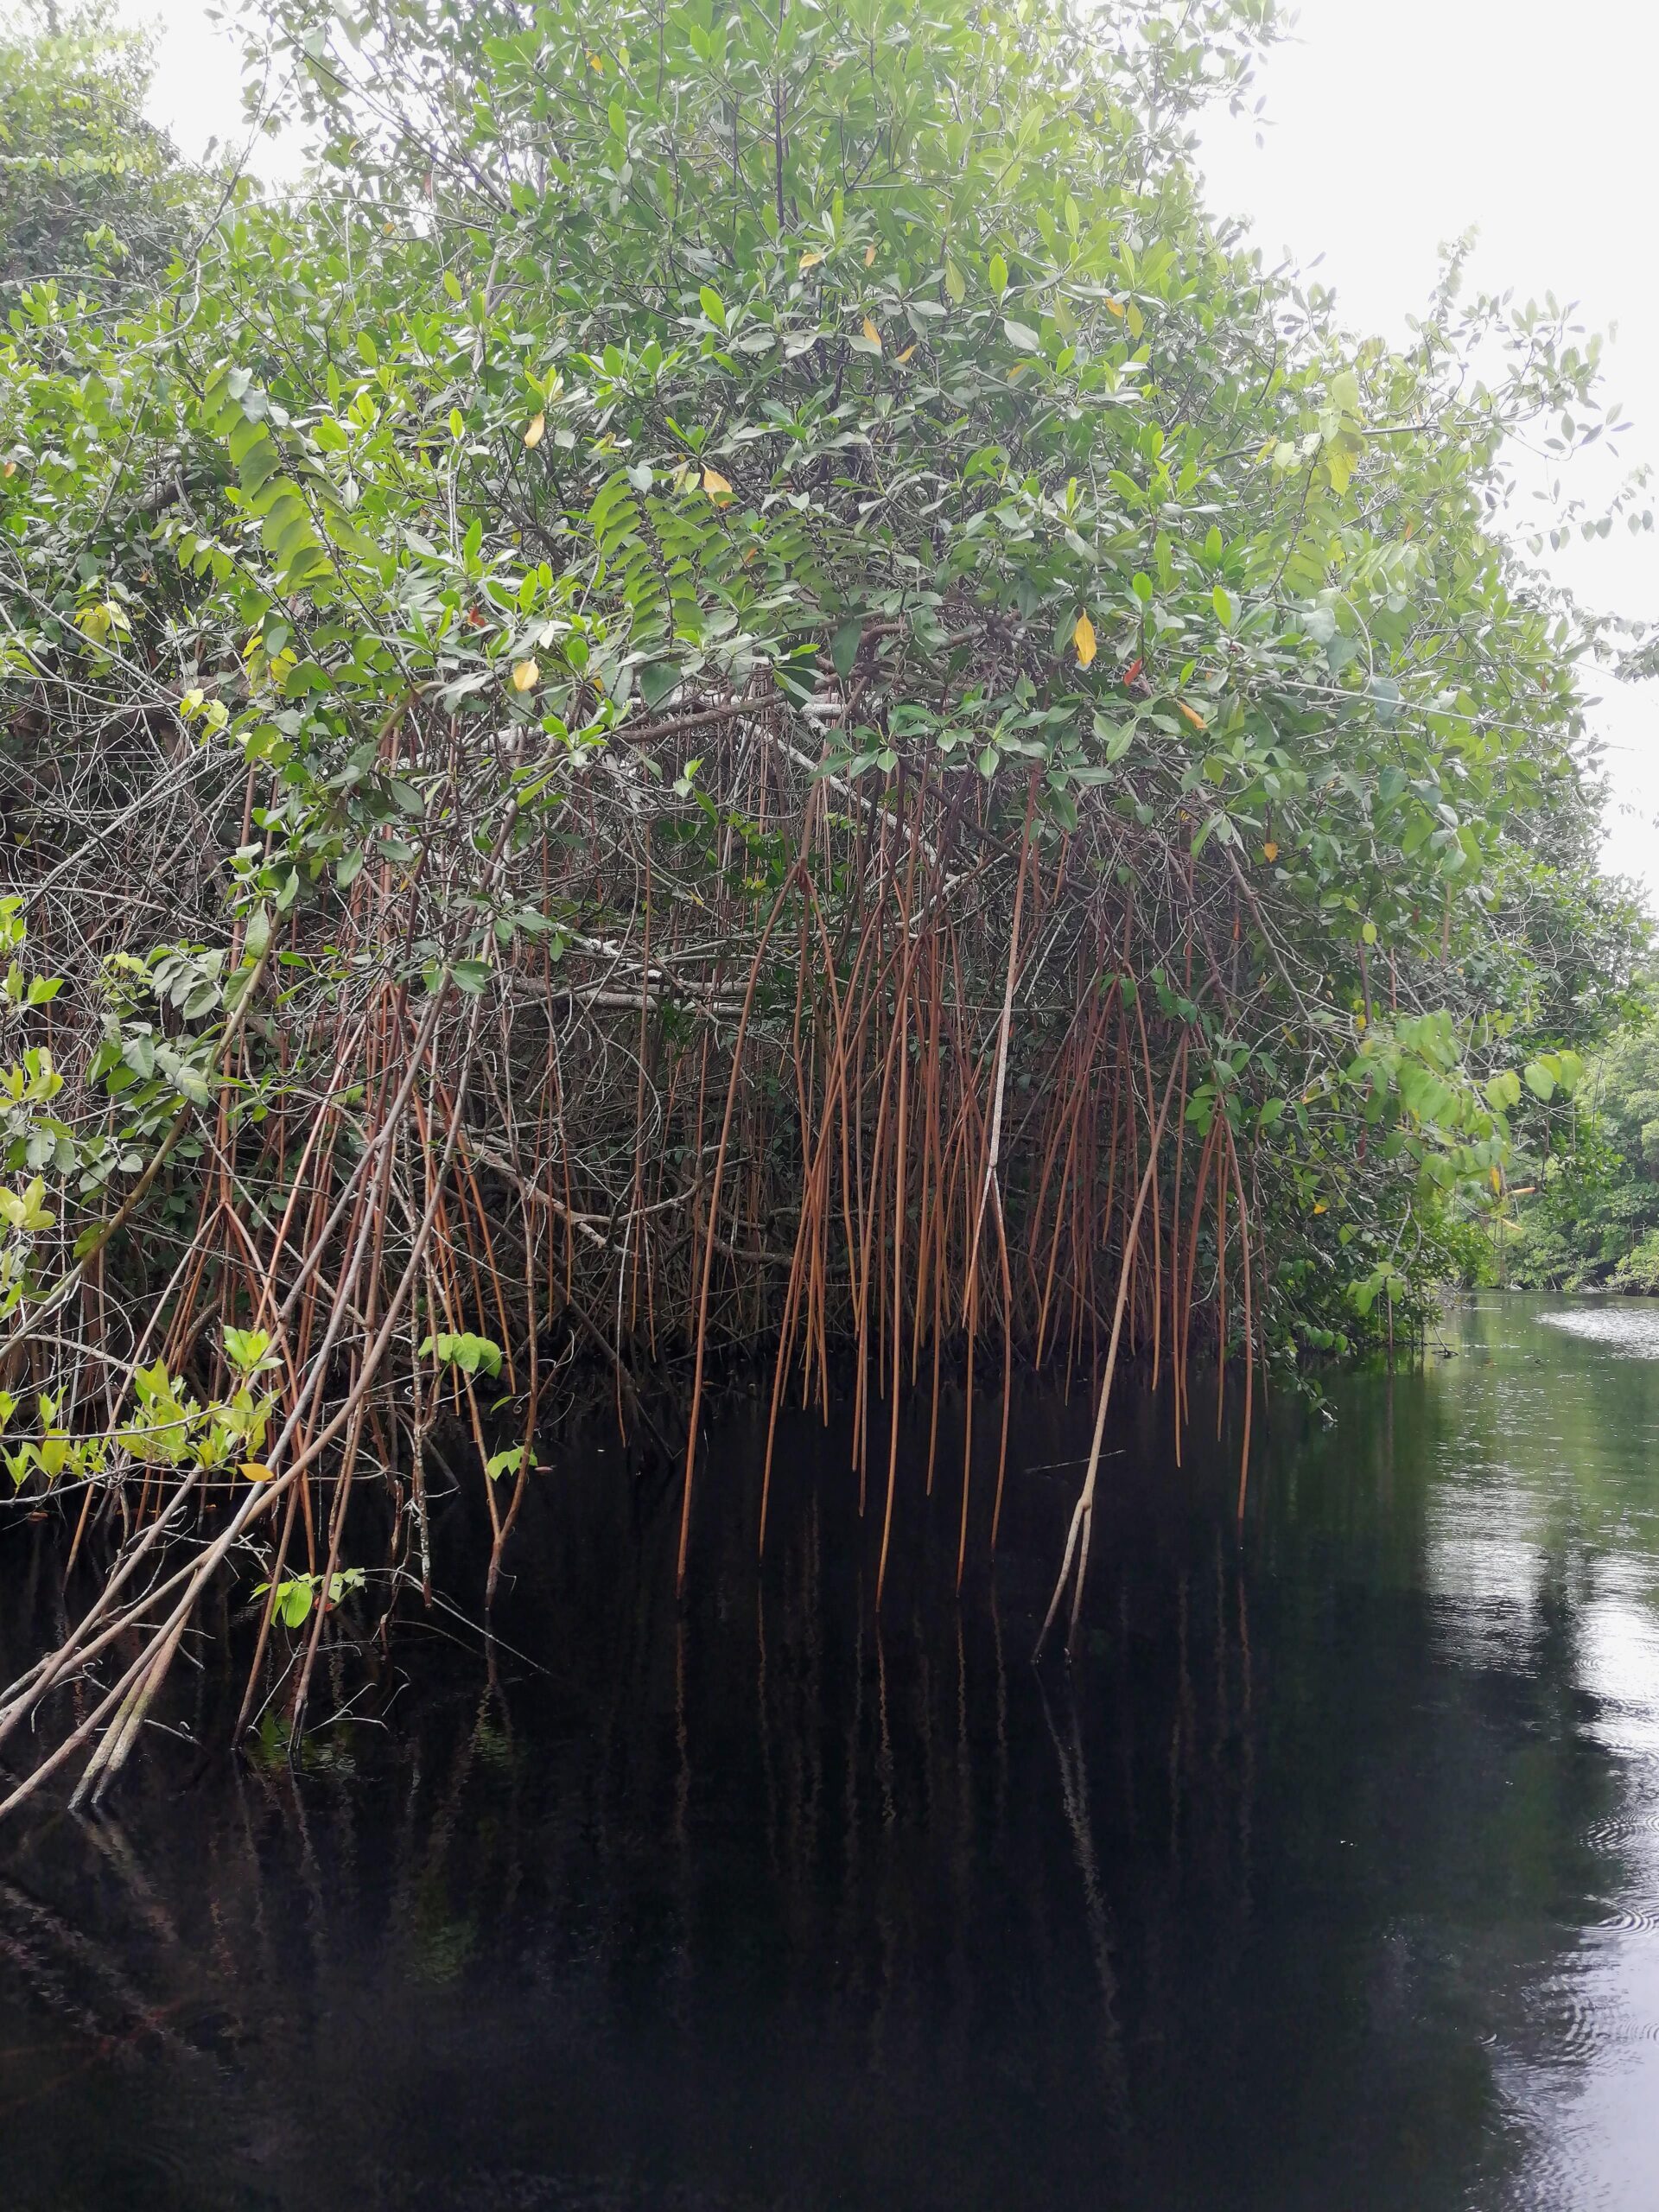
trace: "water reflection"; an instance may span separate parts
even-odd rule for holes
[[[1631,1356],[1647,1308],[1484,1299],[1423,1376],[1356,1379],[1333,1433],[1279,1423],[1242,1545],[1230,1529],[1228,1462],[1173,1469],[1163,1412],[1149,1408],[1114,1471],[1078,1663],[1036,1674],[1028,1656],[1072,1495],[1082,1411],[1039,1396],[1022,1406],[997,1573],[953,1599],[957,1500],[942,1480],[929,1519],[914,1505],[880,1621],[842,1440],[803,1426],[780,1479],[765,1573],[753,1571],[755,1424],[723,1425],[683,1616],[671,1604],[672,1521],[607,1458],[563,1447],[523,1552],[497,1684],[436,1635],[406,1637],[369,1718],[333,1730],[291,1768],[280,1742],[195,1777],[169,1747],[101,1825],[47,1821],[7,1839],[0,1862],[0,2133],[8,2207],[527,2208],[1199,2208],[1235,2212],[1649,2206],[1659,2190],[1659,1370]],[[7,1618],[50,1601],[50,1577],[34,1554],[6,1560]],[[206,1674],[175,1718],[201,1738],[225,1690]],[[1624,1335],[1554,1325],[1626,1316]]]

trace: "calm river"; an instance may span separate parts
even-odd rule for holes
[[[1030,1649],[1086,1445],[1086,1409],[1036,1397],[1020,1408],[1000,1563],[952,1596],[959,1467],[911,1506],[877,1632],[871,1554],[838,1444],[794,1431],[764,1573],[753,1567],[755,1424],[736,1416],[715,1433],[685,1615],[671,1607],[672,1497],[632,1498],[614,1449],[554,1452],[491,1687],[464,1624],[440,1613],[397,1642],[374,1703],[315,1737],[296,1769],[276,1738],[200,1772],[168,1741],[93,1825],[49,1815],[0,1832],[0,2203],[10,2212],[1433,2212],[1436,2207],[1648,2210],[1659,2201],[1659,1306],[1485,1295],[1449,1315],[1424,1373],[1345,1380],[1334,1428],[1277,1416],[1237,1541],[1226,1459],[1173,1467],[1156,1408],[1113,1461],[1078,1659],[1033,1669]],[[0,1534],[0,1653],[49,1586],[29,1529]]]

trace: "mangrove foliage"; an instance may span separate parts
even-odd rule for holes
[[[1054,1604],[1076,1619],[1114,1371],[1160,1385],[1179,1453],[1194,1369],[1220,1363],[1247,1476],[1252,1420],[1325,1356],[1409,1342],[1517,1141],[1562,1116],[1640,938],[1630,906],[1596,875],[1598,789],[1581,671],[1601,635],[1529,569],[1503,526],[1517,435],[1575,446],[1607,430],[1595,344],[1563,309],[1465,295],[1455,256],[1404,348],[1354,338],[1319,286],[1267,265],[1205,208],[1191,133],[1205,102],[1247,99],[1274,0],[264,0],[246,10],[251,119],[285,118],[316,157],[292,193],[181,164],[139,118],[143,56],[88,15],[0,47],[0,798],[4,813],[0,1443],[18,1510],[62,1513],[99,1593],[0,1706],[3,1736],[72,1681],[79,1701],[19,1793],[79,1761],[83,1792],[118,1773],[214,1578],[255,1606],[246,1721],[274,1694],[298,1731],[320,1648],[442,1587],[428,1494],[441,1465],[488,1519],[487,1604],[551,1424],[586,1391],[672,1462],[682,1578],[696,1537],[702,1409],[734,1361],[759,1358],[769,1409],[851,1404],[858,1492],[879,1524],[949,1515],[959,1568],[995,1542],[1014,1368],[1052,1364],[1099,1406]],[[900,1454],[900,1408],[938,1402],[944,1377],[981,1410],[952,1465]]]

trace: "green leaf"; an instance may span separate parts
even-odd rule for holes
[[[864,622],[862,617],[855,617],[841,624],[836,632],[831,645],[831,658],[837,675],[844,684],[850,677],[857,658],[863,634]]]
[[[429,1336],[418,1345],[419,1357],[435,1357],[441,1365],[458,1367],[469,1376],[483,1371],[493,1376],[499,1374],[503,1361],[502,1349],[491,1339],[471,1332],[442,1332]]]
[[[266,1332],[257,1329],[242,1330],[226,1325],[222,1333],[226,1356],[238,1373],[250,1376],[267,1365],[276,1363],[276,1355],[272,1351],[270,1338]]]
[[[677,664],[672,661],[664,660],[646,664],[640,668],[637,680],[640,697],[646,708],[654,709],[682,681],[682,672]]]
[[[1093,728],[1096,738],[1105,746],[1105,761],[1108,766],[1115,764],[1128,751],[1135,737],[1135,725],[1132,721],[1117,725],[1097,713],[1093,719]]]
[[[257,961],[264,953],[270,944],[272,926],[270,909],[262,900],[253,910],[248,919],[244,938],[244,955],[249,960]]]

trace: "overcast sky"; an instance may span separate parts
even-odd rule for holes
[[[1472,277],[1487,287],[1579,301],[1590,327],[1618,327],[1608,387],[1635,425],[1620,448],[1624,462],[1659,457],[1659,296],[1653,239],[1653,88],[1659,81],[1658,0],[1301,0],[1298,33],[1262,69],[1266,129],[1216,116],[1205,127],[1203,157],[1214,209],[1249,217],[1256,239],[1274,257],[1285,246],[1335,289],[1354,328],[1398,338],[1434,282],[1438,245],[1473,224],[1480,232]],[[192,155],[213,136],[234,142],[240,118],[236,57],[207,22],[208,0],[122,0],[128,17],[162,26],[154,111]],[[1643,877],[1659,906],[1659,684],[1627,689],[1605,682],[1597,716],[1616,791],[1606,847],[1609,865]],[[1659,535],[1632,537],[1617,524],[1611,537],[1563,553],[1556,569],[1588,602],[1659,620]],[[277,175],[293,155],[264,146],[254,165]]]

